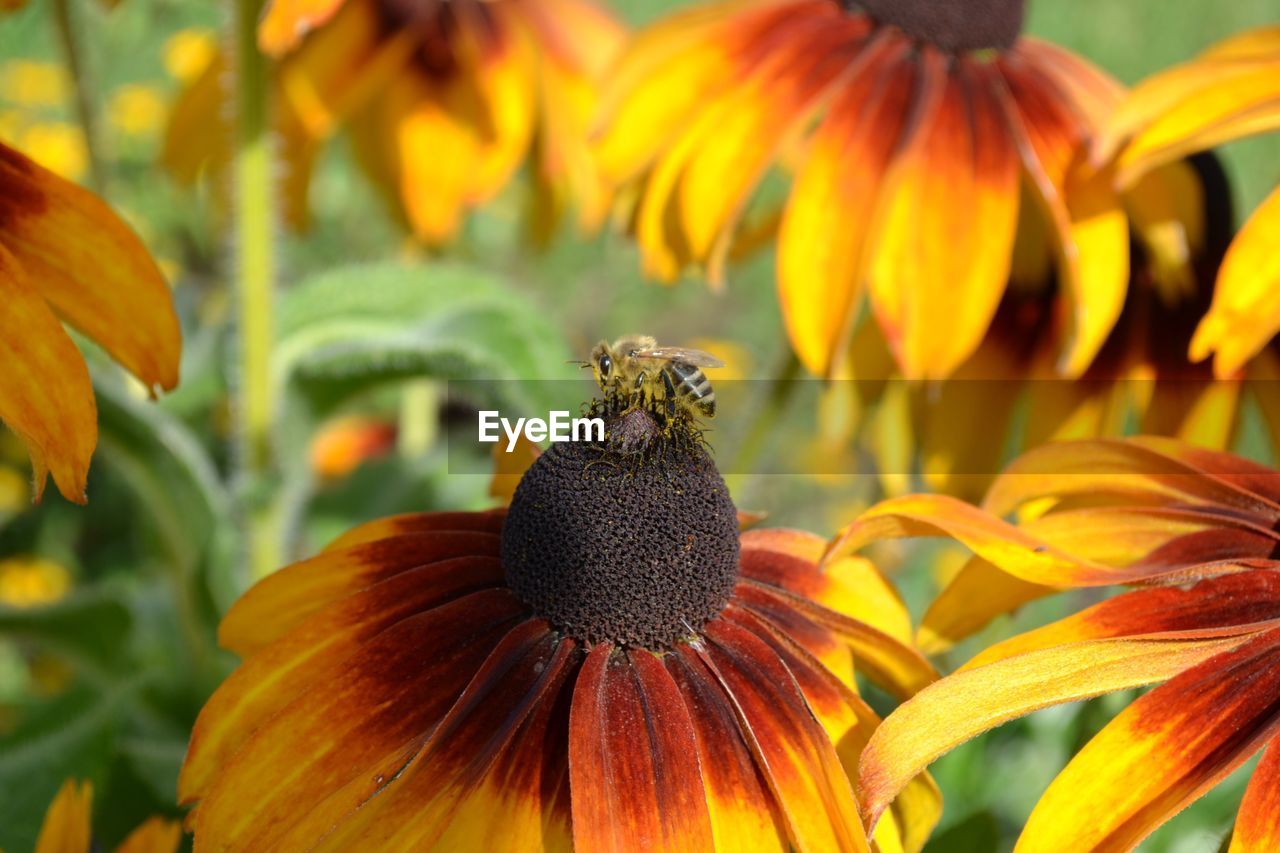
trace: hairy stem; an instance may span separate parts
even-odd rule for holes
[[[276,269],[276,207],[274,190],[268,67],[256,44],[256,28],[263,0],[237,0],[232,20],[233,80],[236,108],[233,181],[234,208],[233,225],[240,357],[237,393],[241,475],[250,491],[246,517],[250,566],[253,578],[262,577],[280,564],[280,541],[278,519],[270,493],[275,463],[271,437],[275,416],[275,400],[272,385],[272,350],[274,338],[274,285]]]
[[[92,188],[99,193],[105,192],[107,185],[107,176],[104,162],[95,105],[97,101],[86,65],[71,5],[71,0],[53,0],[52,8],[55,25],[66,68],[72,80],[75,113],[83,135]]]

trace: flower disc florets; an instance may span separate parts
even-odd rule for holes
[[[845,9],[864,12],[880,23],[896,26],[909,35],[949,52],[956,53],[989,49],[1002,50],[1012,47],[1022,30],[1025,0],[840,0]]]
[[[507,583],[531,609],[571,636],[592,643],[609,641],[652,649],[665,648],[690,637],[724,608],[737,582],[739,549],[736,511],[725,484],[695,431],[687,426],[660,428],[651,414],[637,408],[607,421],[605,442],[554,443],[525,474],[511,502],[503,529],[501,551]]]

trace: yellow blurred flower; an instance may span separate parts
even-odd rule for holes
[[[281,0],[268,6],[259,30],[260,48],[275,60],[276,132],[284,165],[281,191],[286,220],[297,228],[306,225],[310,172],[321,145],[344,126],[350,130],[359,164],[386,194],[395,212],[419,240],[432,246],[446,243],[457,233],[467,212],[497,196],[526,160],[535,180],[535,211],[530,224],[538,238],[547,236],[570,201],[578,207],[584,227],[602,220],[608,201],[587,146],[588,126],[595,109],[597,85],[623,38],[622,28],[592,0],[457,0],[446,3],[406,3],[401,0],[324,0],[318,3]],[[223,168],[229,157],[229,128],[223,122],[225,56],[220,56],[189,86],[173,110],[162,159],[179,181],[192,183],[210,168]]]
[[[13,468],[5,465],[0,465],[0,517],[18,513],[26,507],[30,492],[30,485],[25,476]]]
[[[29,107],[45,107],[62,105],[66,100],[70,90],[70,82],[65,69],[60,64],[35,60],[13,59],[0,66],[0,97],[12,104]]]
[[[46,558],[22,556],[0,560],[0,604],[19,608],[36,607],[54,603],[66,596],[72,585],[71,573],[58,562]]]
[[[170,76],[184,83],[190,82],[206,70],[218,52],[217,38],[213,31],[205,28],[187,28],[177,32],[166,41],[164,48],[164,66]]]
[[[1280,24],[1240,33],[1214,45],[1193,60],[1162,71],[1141,82],[1115,111],[1099,144],[1098,158],[1113,157],[1119,184],[1132,185],[1151,172],[1183,156],[1244,137],[1280,129]],[[1280,235],[1280,190],[1278,186],[1254,213],[1235,239],[1220,269],[1211,308],[1199,326],[1190,347],[1190,357],[1198,361],[1214,355],[1214,370],[1220,378],[1234,375],[1259,353],[1280,329],[1280,252],[1275,251]]]
[[[93,843],[91,824],[93,789],[92,782],[67,779],[49,806],[36,843],[35,853],[88,853],[101,847]],[[153,816],[137,827],[116,849],[116,853],[173,853],[181,842],[182,831],[179,822]]]
[[[50,122],[30,125],[24,131],[18,147],[30,152],[33,160],[61,177],[71,181],[78,181],[86,174],[88,166],[88,155],[82,131],[75,125],[59,122]]]
[[[107,112],[110,123],[123,134],[136,137],[149,137],[157,133],[164,121],[166,114],[165,102],[156,87],[140,84],[132,84],[120,87],[110,97]]]

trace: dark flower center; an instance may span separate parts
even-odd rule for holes
[[[990,49],[1003,50],[1012,46],[1022,30],[1025,0],[839,0],[842,6],[851,11],[864,12],[880,23],[896,26],[912,37],[932,44],[945,51],[955,53]]]
[[[534,612],[571,636],[590,643],[610,641],[652,649],[663,649],[691,636],[725,607],[737,580],[739,547],[736,511],[722,477],[694,434],[677,430],[663,433],[649,414],[637,409],[608,422],[605,443],[556,443],[531,466],[515,492],[502,533],[502,559],[508,584]]]

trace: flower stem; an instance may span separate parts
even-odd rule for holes
[[[275,402],[272,384],[272,351],[274,339],[274,304],[276,209],[274,193],[268,66],[256,45],[256,29],[263,0],[236,0],[231,24],[236,112],[233,188],[234,199],[233,226],[240,353],[238,384],[239,452],[242,479],[250,489],[246,520],[251,577],[262,577],[280,564],[279,516],[270,497],[270,481],[275,466],[271,435],[275,417]]]
[[[52,7],[55,25],[66,67],[72,81],[74,97],[74,109],[83,135],[92,188],[99,193],[105,192],[107,183],[95,106],[97,102],[86,66],[70,4],[72,0],[53,0]]]

